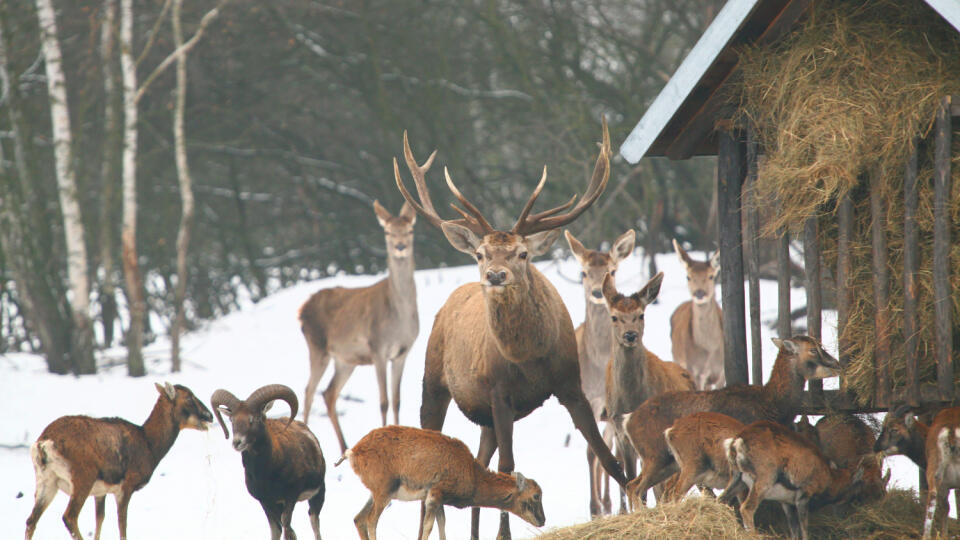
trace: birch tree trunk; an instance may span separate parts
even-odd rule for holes
[[[71,294],[73,328],[70,347],[74,373],[95,373],[96,369],[93,354],[93,332],[89,311],[89,287],[87,257],[81,211],[78,199],[72,147],[72,140],[66,88],[54,9],[51,0],[36,0],[50,105],[55,162],[59,199],[63,216],[67,255],[67,273]]]
[[[120,143],[119,119],[121,114],[119,97],[117,93],[117,73],[115,68],[116,16],[116,0],[104,0],[100,47],[105,106],[104,113],[104,136],[101,169],[101,185],[100,248],[100,255],[103,278],[100,289],[101,319],[104,334],[103,345],[107,347],[112,345],[117,312],[113,240],[114,205],[116,181],[116,162]]]
[[[174,131],[175,153],[182,203],[182,211],[176,244],[177,258],[177,279],[175,291],[175,317],[171,332],[171,350],[172,371],[177,372],[181,369],[180,352],[180,336],[184,329],[185,321],[185,307],[184,302],[188,278],[187,269],[187,255],[194,218],[194,200],[185,144],[184,125],[184,114],[186,94],[186,54],[177,57],[176,70],[176,100],[174,112]],[[181,14],[182,0],[174,0],[171,16],[175,48],[180,49],[184,46],[181,25]]]
[[[132,49],[133,43],[133,11],[132,0],[121,0],[120,28],[121,66],[123,86],[123,98],[124,120],[122,166],[122,263],[125,277],[126,293],[130,315],[130,322],[126,336],[128,373],[131,376],[144,376],[145,372],[142,350],[145,307],[142,280],[138,262],[136,243],[137,208],[136,191],[137,123],[137,88],[136,65]]]

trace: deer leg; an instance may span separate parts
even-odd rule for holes
[[[612,511],[610,483],[610,478],[603,469],[595,453],[594,468],[596,469],[598,477],[602,478],[603,492],[603,496],[602,500],[603,506],[603,513],[608,516]],[[605,445],[609,448],[613,448],[615,445],[614,441],[615,431],[611,424],[607,423],[602,434]]]
[[[25,536],[26,540],[30,540],[33,536],[37,523],[40,517],[52,501],[58,491],[56,478],[52,475],[44,477],[41,471],[37,470],[37,482],[35,496],[35,503],[32,511],[26,522],[26,529]]]
[[[618,462],[604,442],[597,427],[592,411],[580,388],[576,384],[571,395],[565,395],[557,394],[558,400],[568,411],[574,425],[584,437],[597,456],[605,471],[623,488],[628,483]]]
[[[600,503],[601,494],[599,472],[596,466],[597,460],[595,455],[589,447],[587,449],[587,459],[590,495],[589,500],[589,508],[591,519],[602,514]]]
[[[640,476],[630,481],[626,488],[631,507],[635,510],[646,506],[646,495],[648,490],[655,485],[665,480],[675,473],[677,468],[675,462],[668,456],[661,455],[653,459],[643,459]]]
[[[310,375],[306,387],[304,396],[303,423],[308,423],[310,413],[318,385],[329,363],[330,357],[327,351],[319,349],[307,338],[310,366]]]
[[[382,426],[387,426],[387,414],[389,406],[387,388],[387,361],[380,357],[376,357],[373,363],[375,368],[376,377],[379,391],[380,405],[380,409],[382,421]]]
[[[314,533],[315,540],[321,540],[321,537],[319,527],[319,513],[323,506],[325,498],[325,488],[322,487],[315,496],[309,499],[308,503],[309,507],[308,514],[312,529]]]
[[[367,521],[366,526],[370,540],[376,540],[377,536],[376,531],[378,520],[390,499],[379,498],[375,495],[373,498],[373,504],[371,509],[366,518]]]
[[[433,526],[434,520],[441,521],[438,511],[442,513],[442,498],[438,490],[432,489],[427,494],[424,500],[424,505],[425,511],[422,518],[421,525],[421,534],[419,537],[420,540],[428,540],[431,531]],[[439,526],[439,533],[441,538],[445,538],[444,524]]]
[[[623,464],[625,474],[629,475],[626,464],[631,455],[629,451],[624,447],[630,443],[624,440],[623,436],[617,434],[615,441],[618,456]],[[620,504],[620,514],[625,514],[629,512],[629,508],[626,490],[621,489]]]
[[[443,505],[439,505],[436,511],[436,521],[438,526],[440,539],[438,540],[446,540],[445,529],[445,515]]]
[[[484,467],[488,466],[493,454],[497,447],[497,440],[494,428],[487,426],[481,426],[481,436],[477,455],[477,459]],[[474,506],[471,510],[471,540],[478,540],[479,536],[479,526],[480,508]]]
[[[781,507],[786,517],[787,522],[791,539],[796,539],[800,537],[800,526],[796,508],[790,503],[781,502]]]
[[[808,540],[809,506],[809,498],[803,497],[797,500],[795,510],[799,527],[801,540]]]
[[[422,428],[440,431],[444,423],[445,417],[451,400],[451,396],[448,389],[443,385],[437,382],[433,381],[425,374],[423,381],[422,400],[420,412],[420,422]]]
[[[355,517],[354,522],[361,540],[369,540],[369,535],[367,531],[367,518],[373,507],[373,498],[372,496],[365,505]]]
[[[336,409],[336,402],[343,387],[355,369],[355,365],[346,363],[336,359],[334,367],[335,371],[333,377],[323,395],[326,405],[329,417],[336,433],[341,449],[341,453],[345,453],[348,448],[341,429]]]
[[[392,405],[394,424],[399,424],[399,413],[401,389],[401,381],[407,355],[406,351],[394,357],[391,363],[391,379]]]
[[[740,510],[744,527],[749,531],[755,531],[755,513],[769,488],[774,485],[774,479],[763,476],[757,476],[757,477],[749,492],[741,505]]]
[[[123,485],[120,492],[115,495],[116,499],[118,517],[118,521],[120,536],[120,540],[127,540],[127,525],[128,507],[134,490],[133,486]]]
[[[507,399],[506,390],[501,387],[495,387],[491,395],[494,428],[498,451],[498,472],[513,473],[515,466],[512,446],[513,436],[513,423],[515,419],[515,412]],[[500,525],[497,540],[511,540],[511,535],[509,524],[509,513],[501,510]]]
[[[281,522],[283,530],[284,540],[296,540],[296,535],[292,527],[292,512],[297,501],[294,499],[293,501],[289,501],[284,504],[281,516]]]
[[[92,488],[94,481],[93,477],[85,477],[75,474],[72,479],[72,493],[66,509],[62,519],[73,540],[82,540],[82,535],[79,530],[77,520],[81,509]]]
[[[94,539],[99,540],[105,513],[105,496],[94,497],[95,503],[95,532]]]

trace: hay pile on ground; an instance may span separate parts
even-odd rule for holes
[[[757,517],[758,525],[765,534],[749,533],[740,525],[731,509],[713,499],[698,497],[689,497],[680,503],[663,505],[644,511],[622,516],[612,516],[565,528],[553,530],[537,537],[538,540],[607,540],[632,539],[644,540],[683,539],[727,539],[758,540],[786,536],[787,529],[782,511],[778,504],[764,503]],[[809,525],[810,537],[825,540],[857,539],[884,540],[920,538],[923,513],[922,505],[911,490],[891,489],[885,498],[877,502],[855,508],[844,506],[831,506],[812,513]],[[955,520],[951,520],[951,535],[958,531]]]
[[[844,378],[863,403],[875,394],[874,327],[877,311],[873,297],[870,240],[869,190],[880,190],[887,212],[886,230],[890,279],[892,352],[894,385],[904,380],[902,323],[903,199],[903,173],[914,140],[929,135],[941,96],[960,93],[960,36],[923,2],[886,0],[855,2],[833,0],[814,4],[811,16],[799,28],[772,46],[748,48],[741,51],[742,81],[734,86],[731,96],[737,106],[737,124],[754,126],[765,157],[760,166],[755,196],[762,208],[777,208],[765,222],[763,234],[770,236],[783,227],[797,231],[809,216],[819,217],[825,267],[836,268],[836,208],[841,197],[848,194],[854,202],[853,274],[847,283],[837,285],[852,294],[851,316],[841,338],[853,347],[845,352],[851,361]],[[918,298],[920,317],[921,376],[933,381],[932,229],[932,148],[920,147],[920,205],[918,215],[921,259]],[[954,155],[952,208],[955,238],[960,238],[960,134],[954,134]],[[951,275],[955,318],[960,306],[960,272]],[[960,268],[960,244],[953,242],[950,268]]]

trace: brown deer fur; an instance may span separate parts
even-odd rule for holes
[[[597,200],[609,178],[610,139],[604,123],[603,143],[592,176],[582,199],[574,206],[574,200],[550,210],[531,215],[532,207],[546,180],[546,170],[510,232],[496,230],[460,192],[446,173],[447,186],[467,210],[460,210],[462,220],[442,220],[432,205],[421,167],[416,164],[405,138],[404,156],[416,184],[420,202],[416,202],[404,186],[396,160],[393,165],[398,187],[418,212],[443,231],[451,245],[476,259],[482,282],[466,284],[455,290],[437,314],[427,346],[421,412],[421,428],[441,430],[451,398],[468,418],[482,427],[478,458],[485,466],[497,448],[499,457],[498,471],[511,472],[514,467],[512,444],[513,422],[530,414],[552,395],[569,411],[574,424],[598,456],[606,471],[622,486],[627,480],[601,437],[588,402],[581,388],[576,337],[570,317],[557,290],[529,261],[548,250],[558,234],[557,229],[571,222]],[[500,537],[510,538],[508,515],[501,513]],[[472,538],[478,535],[479,512],[473,512]]]
[[[675,421],[673,425],[664,431],[664,438],[669,450],[676,462],[680,472],[677,481],[665,495],[665,501],[675,501],[680,499],[695,485],[713,489],[725,489],[734,472],[727,458],[723,441],[737,436],[745,427],[743,423],[727,415],[713,412],[701,412],[685,416]]]
[[[35,505],[26,523],[26,540],[32,538],[38,520],[59,490],[71,496],[62,520],[74,540],[83,539],[76,520],[84,503],[91,494],[95,498],[96,520],[95,539],[99,539],[105,511],[105,496],[112,493],[116,498],[120,539],[126,539],[127,510],[132,494],[148,483],[156,467],[172,446],[182,429],[206,430],[213,418],[209,410],[184,386],[156,385],[160,396],[143,426],[118,418],[93,418],[86,416],[66,416],[58,418],[46,427],[30,450],[36,477]]]
[[[427,540],[435,518],[437,522],[441,540],[445,540],[445,523],[443,504],[457,507],[478,506],[497,508],[511,512],[537,527],[543,526],[545,520],[541,497],[542,493],[537,483],[516,473],[510,474],[490,471],[473,457],[467,446],[459,440],[434,431],[400,426],[389,426],[371,431],[343,455],[340,461],[347,459],[358,476],[371,493],[371,498],[354,519],[361,540],[376,539],[376,528],[380,515],[390,500],[422,500],[426,509],[422,517],[420,539]]]
[[[621,416],[632,411],[649,398],[668,392],[696,390],[695,384],[689,373],[678,364],[663,361],[644,347],[642,341],[645,324],[644,317],[645,307],[654,301],[658,296],[664,273],[658,273],[639,291],[630,296],[625,296],[617,292],[610,275],[605,278],[602,285],[602,291],[610,313],[613,329],[611,340],[613,347],[613,354],[606,371],[606,415],[617,428],[616,438],[618,451],[624,464],[625,474],[632,479],[636,473],[636,456],[625,433],[617,420]],[[626,496],[621,497],[621,510],[626,511]]]
[[[881,499],[886,494],[886,486],[889,476],[883,477],[881,463],[876,459],[863,460],[864,456],[871,456],[877,438],[873,429],[863,420],[857,416],[845,413],[827,414],[816,423],[818,446],[826,457],[840,468],[851,468],[863,461],[863,480],[851,497],[851,501],[866,503]]]
[[[840,365],[816,340],[808,336],[800,335],[785,340],[773,339],[779,350],[768,382],[762,386],[735,385],[712,391],[674,392],[650,398],[625,418],[624,425],[627,433],[642,462],[642,474],[630,482],[627,489],[632,505],[636,507],[637,498],[645,502],[647,490],[663,481],[678,470],[663,436],[664,431],[681,417],[698,412],[716,412],[728,415],[744,423],[760,420],[770,420],[785,424],[791,423],[800,409],[803,389],[806,380],[838,376]]]
[[[762,500],[774,500],[780,502],[788,521],[792,538],[807,540],[808,506],[811,498],[818,495],[825,500],[836,501],[844,498],[852,486],[858,483],[862,477],[862,468],[834,468],[814,443],[784,425],[767,421],[757,421],[745,427],[736,437],[727,439],[724,443],[731,466],[740,473],[730,481],[731,487],[741,480],[749,486],[749,492],[739,507],[744,525],[750,531],[755,530],[754,515]]]
[[[926,442],[930,426],[916,419],[908,406],[899,406],[885,416],[880,433],[874,446],[874,451],[881,453],[885,456],[901,454],[905,455],[915,463],[921,470],[926,470]]]
[[[400,384],[406,357],[418,334],[419,327],[414,276],[413,231],[416,215],[412,207],[406,202],[397,216],[392,215],[375,200],[374,209],[385,235],[388,257],[388,276],[370,287],[358,288],[336,287],[319,291],[311,296],[300,310],[301,328],[308,346],[310,362],[310,374],[304,397],[303,421],[307,424],[317,386],[330,360],[334,359],[334,374],[323,395],[329,417],[343,452],[347,447],[336,410],[336,400],[356,366],[373,364],[376,371],[383,425],[387,424],[388,397],[387,392],[387,365],[391,366],[392,406],[394,423],[399,423]]]
[[[925,472],[928,488],[923,533],[925,539],[948,534],[947,523],[949,508],[947,497],[951,489],[960,489],[960,407],[953,407],[939,410],[929,428],[925,442],[926,467]]]
[[[609,252],[587,249],[568,231],[563,231],[572,252],[581,266],[581,279],[584,291],[586,311],[584,322],[575,329],[580,367],[581,387],[593,411],[595,420],[599,422],[606,398],[606,374],[612,351],[612,327],[609,313],[602,292],[603,279],[608,274],[614,279],[619,263],[633,252],[635,241],[635,232],[631,229],[619,236],[614,242]],[[592,516],[610,513],[609,481],[592,450],[588,446],[587,457],[591,488],[590,499],[590,511]],[[602,434],[606,445],[613,446],[614,430],[612,423],[607,423]],[[601,502],[601,487],[604,495]]]
[[[722,311],[715,297],[715,284],[720,271],[718,251],[706,262],[694,261],[674,238],[673,245],[686,270],[688,286],[692,299],[681,304],[676,309],[671,317],[671,330],[672,352],[674,361],[685,367],[693,376],[699,389],[716,389],[725,386],[723,361],[724,353],[722,319]]]

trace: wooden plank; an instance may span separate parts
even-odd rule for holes
[[[886,412],[897,404],[906,402],[906,396],[902,390],[892,393],[888,402],[865,405],[858,404],[852,395],[842,390],[825,390],[819,394],[805,392],[802,399],[801,414],[821,415],[832,412],[871,413]],[[955,406],[959,404],[955,401],[941,401],[936,383],[925,383],[919,386],[919,401],[916,411],[921,412],[934,410],[946,406]]]
[[[934,180],[934,238],[933,271],[935,322],[935,353],[937,361],[937,378],[942,400],[952,399],[954,392],[952,349],[952,302],[950,292],[949,271],[949,254],[951,242],[950,234],[951,220],[949,210],[949,204],[951,185],[951,136],[952,124],[951,117],[948,113],[952,100],[948,96],[943,98],[937,114],[935,130]]]
[[[718,216],[720,241],[721,283],[724,337],[724,366],[726,385],[747,384],[746,328],[744,298],[744,277],[742,243],[742,223],[741,192],[746,172],[745,161],[745,144],[739,137],[722,129],[718,134]]]
[[[875,318],[874,355],[876,384],[875,389],[875,398],[878,403],[889,402],[891,388],[890,365],[889,304],[889,274],[887,266],[887,246],[885,230],[886,224],[886,212],[880,184],[881,180],[879,176],[871,177],[870,194],[871,224],[871,245],[874,300],[876,308]]]
[[[905,390],[906,402],[912,406],[919,406],[919,379],[918,364],[919,344],[918,340],[917,297],[916,278],[919,266],[919,237],[916,219],[918,203],[917,175],[918,169],[917,141],[914,141],[914,148],[909,157],[905,168],[904,185],[904,202],[905,206],[904,227],[904,271],[903,332],[905,340],[904,351],[906,378]]]
[[[758,174],[758,143],[753,129],[749,129],[747,133],[746,153],[747,165],[747,172],[743,199],[747,201],[745,210],[746,214],[745,231],[748,249],[747,260],[749,296],[750,340],[751,348],[751,378],[754,385],[763,385],[761,328],[760,311],[760,291],[759,280],[760,264],[759,241],[759,214],[756,200],[754,196]]]
[[[844,368],[849,361],[848,348],[848,340],[844,338],[843,334],[848,321],[852,302],[852,291],[848,284],[852,269],[852,259],[850,242],[853,234],[853,208],[851,196],[848,192],[840,200],[837,213],[838,219],[838,248],[836,278],[836,291],[838,318],[838,333],[839,337],[838,350],[838,359]]]
[[[777,326],[778,336],[783,339],[792,338],[791,303],[790,293],[791,289],[791,265],[789,249],[790,245],[789,231],[781,228],[777,248],[778,301],[778,317]]]
[[[822,314],[822,299],[820,263],[820,247],[819,243],[817,217],[815,216],[807,219],[804,224],[804,236],[803,241],[805,284],[807,303],[807,334],[819,341],[821,340]],[[815,393],[823,392],[822,380],[810,380],[809,389]]]

